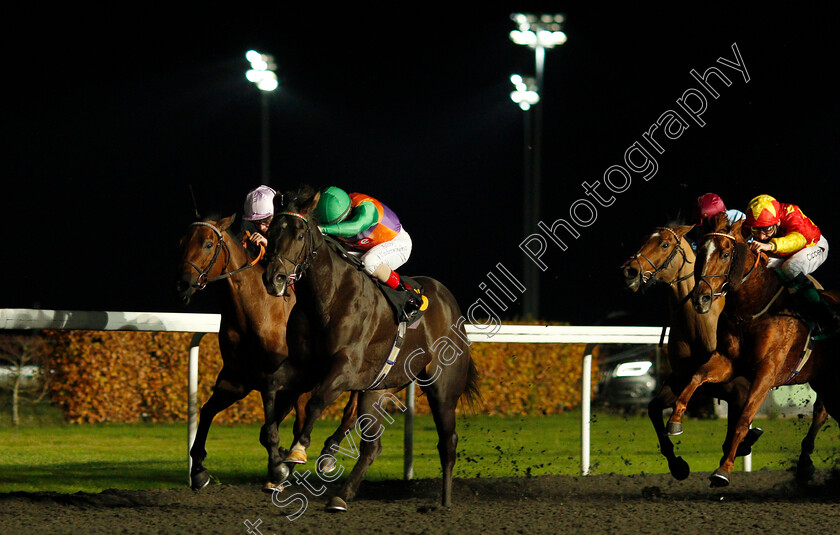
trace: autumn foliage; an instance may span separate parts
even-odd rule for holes
[[[188,414],[188,350],[193,334],[187,333],[92,331],[49,331],[44,333],[49,353],[52,400],[63,409],[66,420],[76,423],[93,422],[186,421]],[[504,415],[553,414],[574,408],[580,404],[582,344],[473,343],[471,349],[480,377],[481,405],[475,409],[485,414]],[[216,334],[207,334],[202,339],[199,351],[199,405],[208,400],[222,363]],[[213,422],[222,424],[260,422],[263,418],[260,395],[253,391],[246,398],[218,415]],[[327,410],[324,418],[340,419],[347,394]],[[417,413],[428,413],[428,405],[418,387],[416,409]]]

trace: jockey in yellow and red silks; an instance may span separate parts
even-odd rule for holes
[[[315,209],[320,231],[324,234],[337,237],[359,254],[366,273],[390,287],[406,291],[409,298],[407,309],[409,315],[423,306],[422,298],[408,285],[403,282],[395,270],[407,261],[412,249],[412,240],[395,213],[385,205],[373,197],[359,193],[348,193],[337,187],[333,186],[324,190]]]
[[[829,247],[826,239],[811,219],[807,217],[797,205],[781,203],[769,195],[759,195],[750,201],[746,213],[747,217],[744,225],[752,233],[753,241],[750,246],[753,250],[766,253],[770,257],[766,267],[778,269],[791,286],[797,288],[797,295],[805,299],[805,305],[823,329],[836,328],[839,320],[830,309],[824,307],[819,294],[807,275],[814,272],[826,259]]]

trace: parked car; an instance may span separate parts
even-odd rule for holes
[[[596,400],[609,406],[625,410],[637,410],[645,408],[657,391],[659,384],[659,379],[657,371],[657,346],[653,344],[631,346],[627,349],[622,348],[619,352],[604,357],[600,360],[599,367],[600,373]]]

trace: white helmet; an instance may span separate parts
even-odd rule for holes
[[[276,194],[275,190],[265,185],[261,185],[247,194],[244,204],[243,213],[243,219],[249,221],[258,221],[264,219],[273,215],[274,211],[273,199]]]

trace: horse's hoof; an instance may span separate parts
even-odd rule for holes
[[[191,475],[191,488],[194,490],[201,490],[209,484],[210,480],[209,472],[205,469],[202,470]]]
[[[323,474],[328,474],[332,472],[336,469],[337,465],[335,458],[331,456],[326,456],[328,457],[323,457],[324,461],[319,461],[316,466],[319,471]]]
[[[797,463],[796,476],[797,481],[802,482],[806,482],[810,481],[813,477],[815,473],[815,467],[812,461],[809,458],[807,462],[800,461]]]
[[[682,426],[680,422],[668,422],[665,431],[666,435],[671,436],[676,436],[682,434],[683,432]]]
[[[305,464],[308,459],[305,451],[301,450],[293,450],[283,461],[284,463],[297,464]]]
[[[347,505],[345,501],[337,496],[331,498],[325,509],[328,512],[347,512]]]
[[[268,493],[279,492],[284,492],[287,486],[285,481],[280,483],[275,483],[271,481],[267,481],[263,487],[263,491]]]
[[[721,469],[717,469],[709,476],[710,482],[710,487],[714,488],[725,487],[729,485],[729,477],[727,473]]]
[[[681,457],[677,457],[669,461],[669,469],[672,476],[676,479],[680,481],[687,479],[690,473],[690,468],[687,462]]]
[[[281,463],[269,468],[269,480],[273,482],[277,482],[278,485],[284,482],[288,479],[290,475],[292,470],[288,464],[282,463]]]
[[[764,432],[761,428],[750,428],[742,441],[739,445],[736,451],[736,457],[751,455],[751,448],[757,441]]]

